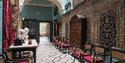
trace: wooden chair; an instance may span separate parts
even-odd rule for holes
[[[15,59],[10,59],[7,53],[8,52],[3,52],[2,56],[4,59],[5,63],[29,63],[29,61],[30,63],[29,58],[25,58]]]
[[[60,37],[59,39],[58,37],[55,41],[55,45],[58,50],[60,47],[59,48],[61,41]]]
[[[83,50],[82,48],[81,57],[81,62],[84,63],[85,61],[90,62],[92,57],[93,49],[93,45],[90,43],[86,43],[84,46]]]
[[[56,47],[57,45],[57,43],[59,39],[59,37],[54,37],[53,41],[55,42],[53,42]]]
[[[104,63],[105,59],[105,48],[101,46],[95,46],[94,50],[95,48],[94,52],[93,61],[93,63]]]
[[[85,43],[84,48],[83,47],[84,52],[91,54],[93,53],[93,45],[90,43]]]
[[[74,57],[74,61],[75,63],[75,58],[77,58],[80,62],[81,60],[81,51],[80,47],[76,47],[76,46],[72,48],[73,52],[72,50],[72,56]]]
[[[86,56],[86,57],[91,55],[93,50],[92,48],[92,44],[90,43],[84,43],[86,44],[82,47],[74,47],[74,53],[73,54],[74,58],[77,58],[80,62],[84,62],[83,58]]]
[[[109,51],[109,50],[104,47],[96,45],[93,46],[93,50],[92,54],[88,55],[89,54],[85,55],[82,55],[82,59],[84,63],[85,61],[91,63],[105,63],[105,57],[109,55],[110,57],[110,54],[107,54],[104,52]]]
[[[67,53],[69,53],[69,42],[66,38],[61,44],[61,46],[62,52]]]
[[[113,48],[112,52],[111,50],[111,62],[118,63],[125,63],[125,48],[124,50],[116,49]]]

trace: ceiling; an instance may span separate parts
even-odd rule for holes
[[[55,5],[53,4],[47,0],[28,0],[30,1],[26,1],[24,5],[25,5],[38,6],[49,7],[53,7]]]
[[[24,7],[25,5],[36,6],[49,7],[56,7],[57,6],[59,10],[60,14],[64,14],[63,13],[64,6],[57,0],[25,0],[24,3]]]

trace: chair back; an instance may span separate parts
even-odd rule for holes
[[[92,54],[93,50],[93,45],[90,43],[85,43],[84,47],[84,51],[87,52],[89,52],[89,54]]]
[[[95,52],[96,54],[100,53],[104,53],[104,51],[105,49],[101,47],[95,47]]]
[[[92,47],[92,45],[90,44],[85,44],[85,49],[91,49]]]
[[[94,55],[93,62],[97,63],[95,62],[99,63],[97,62],[103,63],[105,60],[105,55],[106,57],[105,52],[105,48],[101,46],[97,45],[95,45],[94,48]]]
[[[125,53],[117,50],[113,50],[112,52],[111,50],[111,58],[115,58],[119,60],[118,63],[120,61],[125,63]],[[111,60],[113,63],[112,59]]]
[[[2,56],[4,60],[5,63],[29,63],[29,59],[27,58],[26,60],[26,58],[14,59],[10,59],[8,55],[8,52],[3,52]]]

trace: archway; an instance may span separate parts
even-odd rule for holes
[[[24,6],[22,8],[21,14],[24,19],[36,19],[34,20],[38,21],[38,25],[40,21],[41,22],[47,21],[50,22],[50,28],[51,26],[50,31],[51,31],[50,36],[51,37],[50,40],[52,42],[54,34],[54,27],[55,29],[54,24],[55,20],[58,20],[58,18],[55,19],[54,16],[55,18],[58,14],[60,17],[59,11],[61,10],[58,10],[62,8],[61,7],[59,8],[57,7],[60,6],[58,0],[52,0],[51,2],[48,0],[24,0]],[[56,3],[58,3],[58,6],[57,5]],[[38,42],[40,41],[38,40],[37,40]],[[56,11],[58,12],[55,12]],[[39,31],[38,32],[39,34]]]
[[[47,1],[52,3],[52,4],[56,5],[59,10],[59,13],[62,14],[63,14],[64,8],[64,7],[60,2],[59,0],[47,0]],[[42,4],[34,4],[28,3],[33,0],[24,0],[24,5],[33,5],[38,6],[42,6]],[[39,1],[43,1],[45,0],[41,0]],[[40,0],[36,0],[38,1]],[[44,6],[46,6],[45,4]],[[47,6],[48,6],[48,5],[47,4]]]

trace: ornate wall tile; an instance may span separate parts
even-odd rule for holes
[[[99,43],[103,45],[104,46],[110,47],[115,46],[116,46],[116,17],[114,12],[110,10],[109,10],[105,12],[101,15],[100,21],[99,25],[100,23],[99,28]]]

